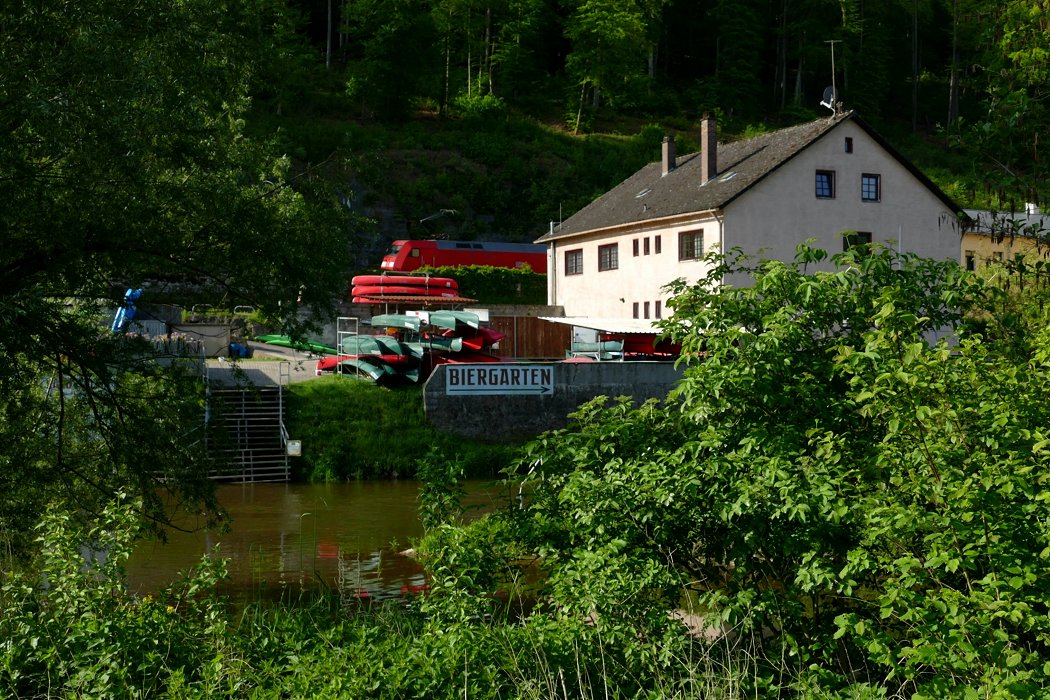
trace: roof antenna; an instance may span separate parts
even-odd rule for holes
[[[826,88],[823,94],[823,98],[820,104],[825,107],[831,110],[834,114],[838,114],[838,95],[836,86],[835,69],[835,58],[834,45],[841,42],[843,40],[827,40],[824,42],[830,44],[831,52],[832,85]]]

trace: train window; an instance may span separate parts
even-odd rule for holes
[[[455,247],[461,249],[468,249],[472,246],[468,243],[456,243]]]
[[[412,248],[409,253],[410,257],[416,258],[420,257],[420,249],[416,248]]]

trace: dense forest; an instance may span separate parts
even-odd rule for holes
[[[357,228],[355,264],[367,266],[393,236],[532,239],[656,156],[664,133],[677,134],[681,153],[697,149],[696,124],[703,112],[717,113],[723,140],[828,114],[821,103],[832,86],[838,102],[861,113],[963,205],[1009,210],[1045,198],[1045,166],[1038,150],[1046,122],[1050,12],[1038,0],[902,0],[876,3],[859,0],[398,0],[305,0],[287,5],[274,1],[253,6],[259,29],[250,126],[257,135],[271,137],[304,168],[322,169],[337,184],[346,205],[379,226]]]

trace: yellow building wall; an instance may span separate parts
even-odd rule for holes
[[[993,263],[1012,260],[1017,256],[1036,256],[1046,259],[1050,253],[1050,249],[1044,244],[1041,250],[1037,250],[1037,244],[1035,239],[1025,236],[1006,236],[997,241],[994,237],[987,233],[965,232],[961,238],[960,263],[966,269],[977,270]]]

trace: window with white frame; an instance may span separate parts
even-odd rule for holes
[[[679,260],[694,260],[703,257],[703,228],[698,230],[679,232]]]
[[[583,251],[579,249],[565,251],[565,275],[578,275],[583,273]]]

